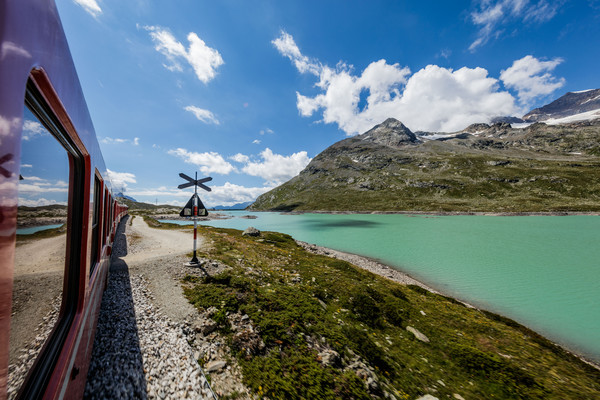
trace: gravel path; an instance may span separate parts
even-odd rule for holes
[[[115,239],[109,282],[103,297],[94,346],[84,398],[93,399],[214,399],[203,373],[194,356],[194,350],[188,343],[186,324],[180,319],[190,317],[195,310],[186,302],[174,277],[164,271],[158,277],[148,273],[157,272],[155,268],[150,268],[144,273],[146,264],[174,265],[173,255],[177,258],[178,252],[174,250],[183,246],[182,240],[192,237],[189,233],[174,231],[151,230],[140,218],[135,218],[132,226],[128,226],[128,216],[120,225]],[[156,303],[170,304],[169,312],[163,312]],[[125,233],[125,228],[132,244],[129,249]],[[161,293],[162,298],[157,302],[156,293]],[[176,260],[182,266],[183,260]]]

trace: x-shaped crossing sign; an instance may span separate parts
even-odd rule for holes
[[[0,175],[4,176],[6,178],[10,178],[13,174],[8,170],[1,166],[3,164],[13,159],[14,157],[13,153],[8,153],[0,158]]]
[[[205,182],[211,181],[213,177],[208,177],[200,179],[197,179],[197,172],[196,175],[196,179],[194,179],[186,175],[187,174],[180,173],[179,176],[184,179],[188,181],[187,183],[181,184],[177,188],[182,189],[193,186],[197,186],[205,190],[210,192],[211,188],[203,184]]]

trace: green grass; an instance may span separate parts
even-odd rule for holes
[[[200,310],[215,306],[219,310],[213,317],[230,345],[242,369],[245,383],[259,396],[275,399],[365,399],[390,393],[399,398],[414,398],[429,393],[439,398],[451,398],[455,392],[466,398],[547,399],[600,398],[600,371],[589,366],[534,332],[504,317],[467,307],[453,299],[431,293],[417,286],[403,286],[358,268],[346,262],[305,252],[289,235],[265,231],[260,238],[243,237],[235,230],[200,227],[200,231],[213,245],[201,255],[227,263],[231,268],[221,274],[205,278],[188,277],[183,280],[185,296]],[[225,315],[235,312],[249,315],[267,348],[250,355],[241,350]],[[379,392],[369,392],[363,380],[353,370],[346,368],[355,356],[372,367],[379,380]],[[319,361],[319,353],[325,348],[335,350],[341,356],[337,364],[326,366]],[[405,329],[410,325],[428,336],[430,343],[422,343]]]
[[[140,213],[144,221],[152,228],[160,229],[173,230],[190,229],[190,225],[182,225],[171,223],[164,222],[160,222],[154,218],[144,213]],[[131,219],[135,218],[134,214]]]

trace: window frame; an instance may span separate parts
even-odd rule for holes
[[[78,305],[84,295],[80,289],[81,271],[80,267],[82,252],[81,245],[84,225],[86,168],[86,155],[85,148],[74,139],[51,104],[62,106],[45,75],[41,70],[33,70],[27,82],[24,100],[24,106],[28,107],[31,112],[64,149],[68,157],[69,167],[69,179],[67,225],[63,290],[59,315],[57,321],[18,391],[17,399],[41,398],[51,378],[64,346],[77,312]],[[64,110],[59,108],[57,111],[63,114]]]

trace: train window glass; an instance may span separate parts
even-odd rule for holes
[[[16,256],[14,269],[9,361],[8,398],[13,398],[17,393],[36,358],[57,322],[62,300],[67,252],[67,225],[70,171],[69,155],[65,149],[29,109],[25,107],[21,148],[21,159],[19,183]]]
[[[103,244],[106,244],[106,238],[108,234],[108,225],[109,217],[108,213],[109,195],[108,189],[106,189],[105,192],[105,197],[103,215],[104,219],[103,228],[104,228],[103,235]]]
[[[99,256],[100,240],[101,234],[100,229],[101,227],[99,226],[101,217],[100,213],[101,209],[101,205],[102,183],[99,177],[95,174],[93,206],[92,235],[91,260],[90,274],[92,273],[98,260]]]

